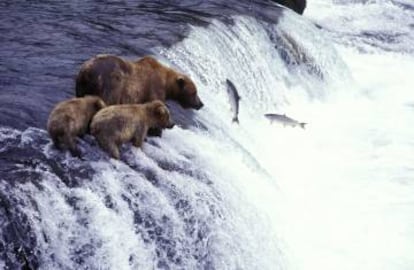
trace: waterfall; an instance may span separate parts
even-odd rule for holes
[[[121,161],[109,159],[90,135],[79,143],[85,155],[81,160],[55,150],[45,130],[31,127],[22,131],[4,127],[0,127],[0,156],[3,160],[3,176],[0,182],[1,222],[0,267],[13,269],[21,265],[42,269],[378,269],[388,269],[395,257],[402,256],[401,270],[413,265],[408,253],[398,254],[376,245],[384,245],[413,247],[413,231],[403,221],[412,205],[412,181],[403,188],[390,179],[402,168],[401,179],[409,179],[413,174],[410,151],[401,148],[411,147],[413,131],[396,124],[394,133],[386,133],[392,122],[389,106],[384,112],[377,107],[395,105],[406,98],[405,93],[393,104],[384,93],[373,99],[368,85],[361,84],[361,75],[357,74],[365,60],[371,65],[376,57],[360,55],[358,49],[347,47],[310,19],[285,9],[277,23],[265,22],[246,15],[234,15],[227,21],[212,18],[207,26],[191,26],[188,37],[170,47],[156,47],[151,50],[163,63],[179,68],[194,80],[205,107],[197,112],[183,110],[173,103],[168,103],[179,126],[164,132],[162,138],[149,138],[141,150],[125,144],[122,148]],[[265,112],[284,114],[308,123],[306,130],[272,125],[264,116]],[[233,123],[225,83],[227,78],[234,83],[240,95],[239,125]],[[414,118],[407,106],[392,112],[406,123]],[[413,67],[409,60],[401,60],[399,71]],[[394,233],[376,224],[382,222],[399,231]],[[405,210],[392,213],[395,204],[402,204]],[[390,63],[394,63],[393,57],[383,56]]]

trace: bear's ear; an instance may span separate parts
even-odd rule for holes
[[[158,105],[160,106],[156,106],[153,111],[155,116],[160,117],[164,115],[165,113],[165,111],[164,106]]]
[[[98,99],[95,104],[96,109],[99,110],[100,110],[106,107],[106,105],[104,101],[100,99]]]
[[[185,79],[182,77],[178,77],[177,80],[176,79],[178,85],[181,90],[184,88],[185,83]]]

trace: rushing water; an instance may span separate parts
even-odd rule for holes
[[[410,1],[312,1],[302,17],[265,1],[159,1],[4,1],[0,3],[0,113],[0,268],[11,269],[367,269],[414,269],[414,131],[410,126],[414,119],[413,77],[414,63],[413,47],[414,7]],[[44,128],[48,113],[55,103],[74,95],[74,79],[81,62],[98,53],[113,53],[132,59],[149,53],[190,75],[196,83],[205,106],[201,111],[187,111],[169,103],[178,126],[164,132],[163,138],[150,138],[141,151],[128,145],[122,147],[122,161],[110,160],[89,135],[80,144],[85,156],[82,161],[53,148]],[[284,113],[308,124],[306,130],[285,128],[270,124],[262,115],[269,112]],[[239,125],[232,124],[225,83],[226,78],[233,81],[241,95]]]

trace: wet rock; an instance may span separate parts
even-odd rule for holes
[[[278,3],[291,9],[299,14],[303,14],[304,11],[306,7],[306,0],[273,0],[273,1]]]

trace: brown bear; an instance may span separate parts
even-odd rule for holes
[[[102,99],[96,96],[87,96],[82,98],[74,98],[58,103],[49,115],[47,126],[48,133],[49,133],[56,148],[61,149],[68,149],[74,157],[75,156],[80,157],[80,152],[76,144],[76,136],[83,136],[88,130],[90,122],[94,115],[100,110],[107,106]]]
[[[131,142],[136,147],[141,147],[149,128],[171,128],[175,125],[171,121],[169,111],[162,101],[158,100],[143,104],[133,104],[115,105],[109,106],[99,112],[93,117],[90,128],[91,129],[91,133],[97,140],[101,148],[105,151],[112,157],[116,159],[120,159],[119,147],[124,143]]]
[[[136,61],[128,61],[113,55],[97,55],[84,63],[81,67],[76,80],[76,96],[81,97],[87,95],[96,95],[101,97],[108,105],[121,104],[140,104],[156,100],[164,101],[168,99],[177,101],[184,108],[192,108],[197,110],[201,108],[203,104],[197,94],[197,90],[195,85],[189,77],[162,64],[152,57],[146,56]]]

